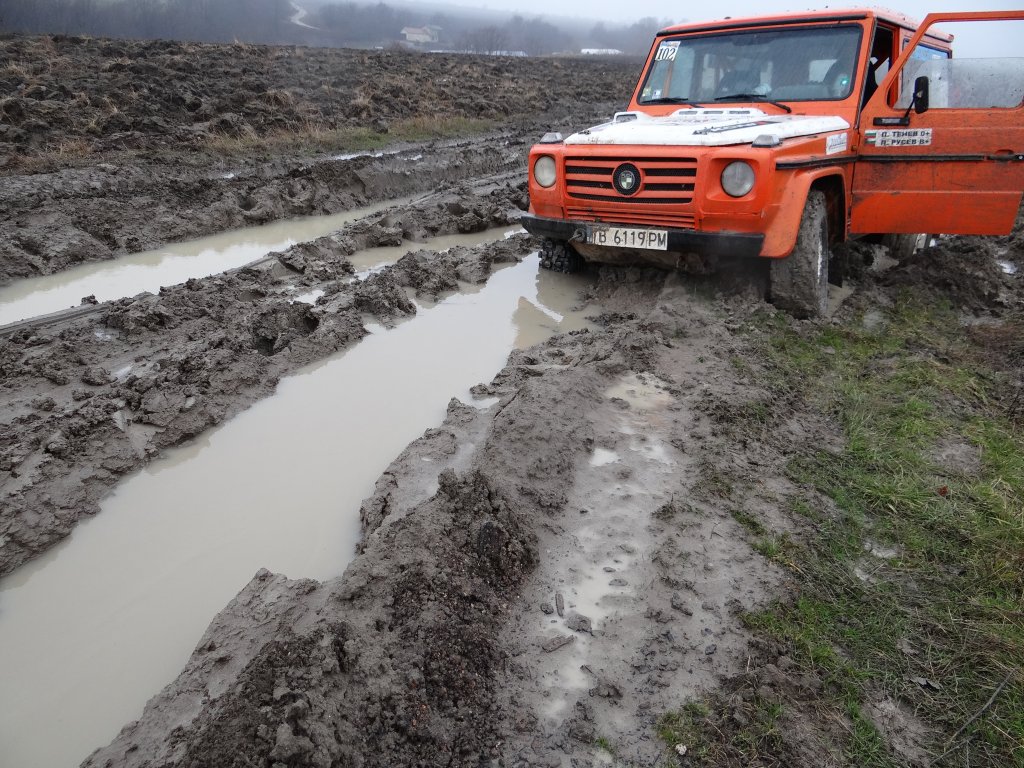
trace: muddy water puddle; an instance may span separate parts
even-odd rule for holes
[[[470,402],[469,386],[492,379],[513,347],[532,344],[538,337],[585,326],[586,311],[573,308],[586,279],[539,272],[537,256],[496,272],[484,287],[466,288],[390,331],[371,326],[371,335],[350,350],[283,380],[275,394],[189,446],[174,450],[119,486],[96,517],[78,526],[67,541],[0,582],[0,753],[4,763],[26,768],[74,765],[114,736],[121,726],[140,714],[145,701],[178,673],[210,620],[262,566],[292,577],[328,578],[339,575],[350,560],[359,533],[358,508],[392,458],[424,430],[441,422],[451,396]]]
[[[313,240],[337,230],[357,219],[409,201],[393,200],[333,215],[286,221],[232,231],[99,263],[82,265],[59,273],[22,280],[0,289],[0,326],[79,305],[83,297],[94,296],[99,302],[135,295],[144,291],[156,293],[161,286],[179,284],[191,278],[200,278],[242,266],[275,251],[282,251],[297,243]]]

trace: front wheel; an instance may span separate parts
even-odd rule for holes
[[[540,253],[540,267],[558,272],[573,273],[580,271],[583,267],[583,259],[568,243],[546,239],[543,244]]]
[[[784,258],[772,260],[770,280],[772,303],[799,318],[816,317],[826,313],[828,297],[828,264],[829,260],[827,203],[823,192],[814,190],[809,193],[802,216],[796,244],[791,254]]]

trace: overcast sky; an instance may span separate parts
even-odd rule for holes
[[[783,0],[776,2],[761,0],[719,0],[714,3],[682,3],[677,0],[645,0],[639,3],[631,3],[620,0],[563,0],[559,3],[553,3],[549,0],[446,0],[451,4],[471,7],[497,9],[529,15],[545,14],[632,23],[642,17],[653,17],[677,22],[688,21],[701,21],[729,16],[736,17],[778,12],[828,8],[863,7],[870,3],[847,2],[804,2],[788,3]],[[930,12],[951,11],[1010,10],[1024,7],[1022,0],[892,0],[885,5],[919,20]],[[1004,33],[1000,36],[1007,50],[1000,55],[1022,56],[1021,41],[1024,37],[1010,33],[1004,25]],[[963,38],[963,45],[957,48],[959,55],[975,55],[972,42]],[[1024,22],[1017,22],[1013,28],[1024,27]],[[993,55],[992,50],[986,49],[987,55]]]
[[[727,16],[737,17],[777,12],[825,8],[863,7],[869,3],[817,2],[765,2],[761,0],[719,0],[715,3],[682,3],[677,0],[646,0],[640,3],[630,3],[619,0],[563,0],[559,3],[553,3],[549,0],[446,0],[452,4],[505,10],[527,14],[550,14],[632,22],[641,17],[651,16],[679,21],[699,21]],[[1020,0],[994,0],[990,2],[979,2],[975,0],[893,0],[886,6],[915,18],[921,18],[933,11],[1006,10],[1022,7]]]

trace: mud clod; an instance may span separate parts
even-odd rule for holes
[[[566,627],[571,630],[583,633],[589,633],[593,630],[591,621],[588,617],[578,614],[572,613],[566,620]]]
[[[542,649],[547,653],[551,653],[571,643],[575,642],[575,638],[570,635],[558,635],[548,640],[542,645]]]

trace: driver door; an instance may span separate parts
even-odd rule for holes
[[[921,39],[936,22],[983,23],[1024,19],[1024,11],[929,14],[861,113],[859,156],[853,173],[850,233],[931,233],[989,235],[1009,233],[1014,225],[1024,190],[1024,59],[948,58],[945,52]]]

